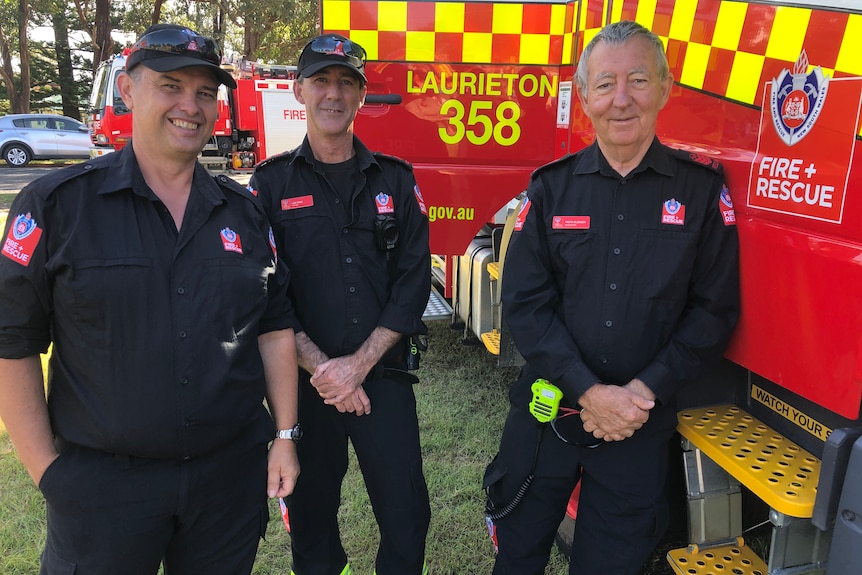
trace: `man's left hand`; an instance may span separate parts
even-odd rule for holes
[[[270,448],[268,455],[267,495],[271,498],[282,497],[289,495],[293,492],[300,470],[296,449],[295,441],[288,439],[275,439]]]

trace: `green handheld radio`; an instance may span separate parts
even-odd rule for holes
[[[544,379],[539,378],[532,384],[531,389],[533,396],[529,406],[530,413],[541,423],[546,423],[552,420],[556,417],[563,394],[561,390],[553,384]]]

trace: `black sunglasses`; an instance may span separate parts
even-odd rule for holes
[[[559,408],[560,415],[550,421],[550,427],[558,438],[565,443],[578,447],[593,449],[605,443],[603,439],[597,438],[585,430],[580,415],[580,410],[568,408]]]
[[[180,55],[190,52],[194,53],[204,60],[218,66],[221,61],[221,56],[215,41],[208,37],[199,35],[187,29],[183,30],[177,29],[164,29],[151,32],[141,37],[131,48],[129,54],[130,56],[140,50],[151,50]]]
[[[337,55],[345,57],[348,63],[360,69],[364,66],[366,58],[366,52],[362,47],[349,40],[331,36],[321,36],[312,40],[307,46],[307,48],[319,54],[326,55]]]

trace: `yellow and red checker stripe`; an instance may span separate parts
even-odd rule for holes
[[[509,2],[468,2],[381,0],[323,0],[322,9],[324,31],[339,33],[349,37],[364,47],[371,61],[396,61],[453,63],[539,65],[560,65],[572,62],[572,34],[575,5],[561,1],[517,3]]]

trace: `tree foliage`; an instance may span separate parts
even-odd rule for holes
[[[218,41],[226,55],[265,63],[296,64],[302,45],[318,31],[318,0],[0,0],[0,113],[51,110],[79,118],[91,86],[94,65],[118,53],[151,24],[162,22],[173,22],[186,25]],[[41,40],[30,35],[36,29],[53,31],[53,40]]]

